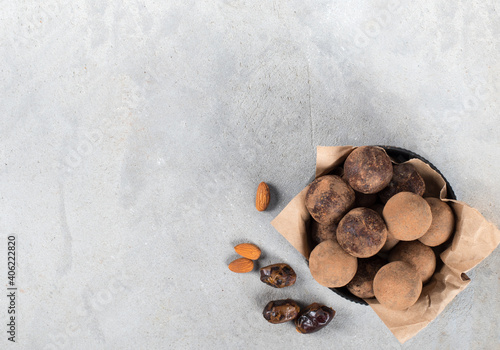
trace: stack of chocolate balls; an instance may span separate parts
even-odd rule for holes
[[[330,288],[347,287],[351,293],[361,298],[375,298],[390,309],[403,310],[413,305],[419,298],[423,285],[431,279],[436,267],[436,255],[433,249],[437,249],[450,238],[454,231],[454,215],[449,205],[438,198],[424,197],[426,182],[411,163],[395,164],[381,147],[363,146],[351,152],[340,169],[336,169],[336,175],[325,175],[314,180],[307,191],[305,204],[313,220],[310,226],[310,239],[316,244],[309,257],[310,272],[317,282]]]

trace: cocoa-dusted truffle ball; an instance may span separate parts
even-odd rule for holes
[[[353,189],[348,185],[339,177],[335,175],[327,175],[315,179],[310,185],[305,198],[305,203],[306,207],[313,218],[315,220],[321,224],[330,225],[338,221],[354,204],[355,196]]]
[[[408,263],[415,267],[418,272],[423,283],[426,283],[432,276],[436,267],[436,258],[432,249],[418,241],[401,242],[396,245],[391,251],[389,255],[389,262],[399,261],[403,261]]]
[[[373,284],[374,292],[376,299],[382,304],[391,309],[398,310],[403,310],[415,304],[421,294],[422,288],[422,282],[416,269],[411,265],[405,262],[397,261],[388,264],[382,267],[375,276]]]
[[[393,175],[393,167],[390,158],[382,148],[371,146],[364,146],[357,148],[349,154],[344,164],[344,170],[347,181],[353,189],[359,192],[367,194],[377,193],[388,185]]]
[[[387,225],[389,231],[394,238],[405,241],[409,241],[418,239],[426,233],[430,226],[432,221],[432,214],[429,204],[420,196],[411,192],[400,192],[389,199],[383,210],[383,217]]]
[[[388,252],[401,241],[397,239],[388,231],[387,238],[387,239],[384,245],[380,251],[385,253]]]
[[[418,173],[416,167],[409,163],[399,164],[393,166],[393,175],[392,179],[386,188],[385,188],[379,193],[379,197],[383,203],[386,203],[391,197],[400,192],[412,192],[421,196],[423,196],[425,189],[425,183],[421,175]]]
[[[317,245],[310,254],[309,261],[309,265],[312,276],[317,282],[324,286],[332,288],[336,288],[344,286],[351,281],[355,274],[357,269],[357,258],[350,255],[343,250],[338,243],[331,240],[327,240]]]
[[[373,256],[384,246],[387,236],[387,228],[382,218],[375,211],[368,208],[355,208],[346,214],[339,223],[337,230],[337,240],[341,247],[348,253],[356,257],[365,258]]]
[[[370,258],[364,259],[358,259],[358,268],[356,274],[352,280],[346,285],[347,288],[352,294],[361,298],[374,298],[373,285],[373,280],[375,276],[379,269],[387,263],[383,258],[376,256]]]
[[[311,238],[314,243],[318,244],[326,240],[330,240],[337,241],[336,234],[338,224],[324,225],[320,224],[313,220],[311,224],[311,233],[310,231]]]
[[[447,241],[454,231],[455,221],[454,215],[452,210],[447,203],[444,202],[437,198],[432,198],[430,197],[425,199],[430,206],[432,214],[432,222],[428,231],[421,237],[419,239],[422,243],[428,246],[433,247],[437,246]]]

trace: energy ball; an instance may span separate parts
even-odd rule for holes
[[[331,288],[336,288],[344,286],[352,280],[357,270],[357,258],[350,255],[343,250],[338,243],[331,240],[327,240],[317,245],[310,254],[309,261],[309,267],[312,275],[315,280],[322,285]]]
[[[381,252],[386,253],[390,251],[394,246],[400,242],[400,240],[396,239],[388,230],[387,239],[384,245],[381,250]]]
[[[432,277],[436,267],[436,257],[432,249],[418,241],[412,241],[408,242],[400,242],[392,249],[389,255],[389,262],[400,261],[406,262],[415,267],[419,274],[421,279],[424,284]]]
[[[389,199],[383,210],[383,217],[387,225],[387,228],[394,238],[404,241],[410,241],[415,240],[423,236],[427,231],[431,225],[432,221],[432,216],[431,209],[427,201],[420,196],[411,192],[400,192]]]
[[[382,218],[374,210],[367,208],[355,208],[346,214],[339,223],[337,230],[337,240],[341,247],[348,253],[356,257],[365,258],[375,255],[384,246],[387,236],[387,228]]]
[[[388,264],[382,267],[375,276],[373,284],[374,292],[376,299],[383,305],[391,309],[398,310],[404,310],[416,303],[422,291],[422,282],[416,269],[411,265],[405,262],[397,261]]]
[[[337,240],[336,236],[337,224],[325,225],[320,224],[313,220],[311,224],[311,238],[314,243],[318,244],[326,240],[332,240],[336,242]]]
[[[393,175],[392,179],[386,188],[385,188],[379,193],[379,197],[383,203],[386,203],[391,197],[400,192],[412,192],[420,196],[423,196],[425,189],[425,183],[421,175],[418,173],[416,167],[409,163],[399,164],[393,166]]]
[[[423,236],[419,238],[419,241],[428,246],[433,247],[437,246],[448,240],[454,231],[455,221],[453,212],[449,205],[437,198],[430,198],[424,198],[430,206],[432,214],[432,222],[430,228]]]
[[[327,175],[315,179],[310,185],[305,198],[305,205],[314,220],[323,225],[330,225],[335,223],[353,206],[355,199],[355,194],[353,189],[338,176],[334,175]]]
[[[374,298],[373,281],[375,276],[379,269],[387,263],[385,260],[377,256],[375,256],[367,259],[358,259],[358,268],[356,274],[352,280],[346,285],[347,289],[354,295],[361,298]]]
[[[392,178],[393,174],[393,167],[390,158],[382,148],[370,146],[365,146],[357,148],[349,154],[344,163],[344,173],[348,182],[353,189],[364,194],[371,194],[379,192],[388,185]]]

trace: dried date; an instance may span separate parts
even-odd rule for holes
[[[300,333],[306,334],[311,333],[318,331],[324,327],[334,318],[335,312],[333,309],[323,305],[317,303],[313,303],[302,310],[298,316],[295,320],[296,330]]]
[[[265,283],[273,287],[277,288],[281,288],[293,285],[296,280],[296,273],[289,265],[282,263],[267,266],[260,269],[260,280]]]
[[[295,319],[298,315],[300,311],[300,307],[298,305],[294,300],[290,299],[283,300],[278,300],[269,302],[264,309],[263,314],[264,318],[270,323],[277,324],[287,322]]]

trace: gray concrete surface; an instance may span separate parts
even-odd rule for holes
[[[7,341],[8,301],[5,289],[0,298],[1,348],[36,349],[488,349],[500,348],[499,250],[470,272],[472,283],[423,331],[402,347],[370,308],[350,303],[314,282],[301,256],[271,227],[270,222],[305,185],[314,171],[316,145],[385,144],[408,148],[431,160],[451,182],[458,198],[477,208],[490,220],[499,226],[500,186],[499,101],[500,7],[496,1],[293,1],[90,1],[3,1],[0,16],[1,101],[0,105],[1,285],[7,285],[7,235],[17,234],[17,345]],[[298,334],[291,324],[269,325],[260,314],[269,299],[292,297],[306,304],[317,300],[338,310],[334,322],[321,332],[308,336]],[[226,266],[236,255],[231,247],[247,240],[264,248],[260,265],[284,261],[296,268],[298,283],[289,289],[275,290],[260,283],[257,272],[236,276]],[[254,191],[261,180],[272,184],[273,198],[269,211],[258,213],[254,208]]]

